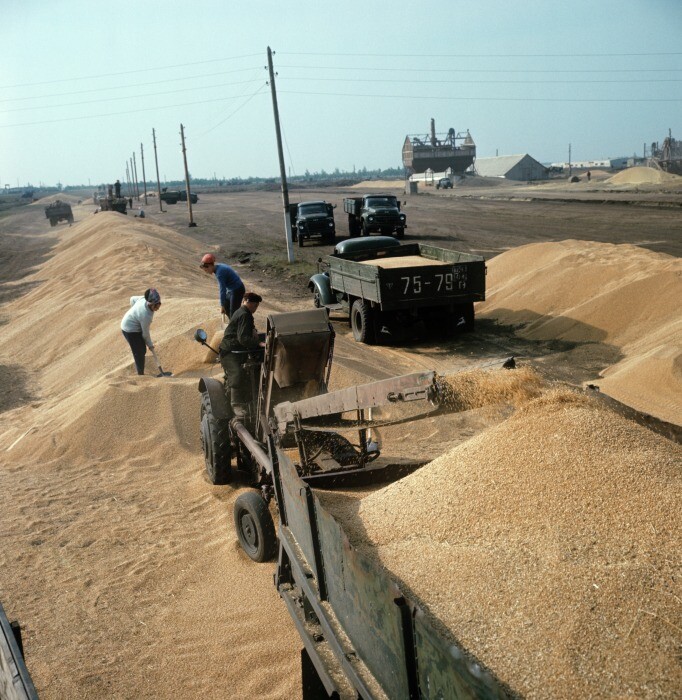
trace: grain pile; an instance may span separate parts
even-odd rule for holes
[[[489,263],[487,300],[476,310],[480,318],[490,318],[517,327],[517,334],[528,340],[560,340],[583,345],[598,343],[609,348],[616,361],[595,378],[603,391],[637,409],[673,423],[682,424],[682,292],[682,260],[635,246],[567,240],[562,242],[533,244],[519,247],[493,258]]]
[[[195,327],[204,326],[211,337],[219,330],[217,285],[196,266],[203,249],[195,241],[156,224],[107,211],[93,216],[86,207],[74,207],[76,224],[47,229],[41,208],[27,207],[15,217],[37,222],[4,237],[5,249],[0,254],[0,278],[14,280],[12,267],[29,259],[34,266],[3,288],[2,337],[0,344],[0,382],[9,388],[0,405],[0,539],[0,599],[8,614],[22,623],[27,665],[42,700],[69,698],[279,698],[300,696],[299,661],[300,639],[272,583],[272,565],[255,565],[238,548],[232,524],[232,504],[241,491],[231,487],[212,487],[205,479],[199,436],[197,376],[221,373],[211,354],[192,339]],[[133,374],[131,353],[118,328],[129,298],[152,285],[160,289],[163,304],[150,329],[162,363],[175,376],[160,379],[148,354],[146,376]]]
[[[359,508],[349,506],[341,517],[355,545],[373,554],[420,600],[440,626],[517,693],[530,698],[679,697],[682,680],[679,652],[682,637],[681,542],[682,449],[567,389],[556,389],[522,407],[508,420],[448,452],[410,476],[364,498]]]
[[[605,181],[606,184],[621,185],[656,184],[673,184],[682,183],[682,177],[653,168],[637,166],[625,169],[612,176]]]

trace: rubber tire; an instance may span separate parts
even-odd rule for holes
[[[200,416],[201,424],[200,436],[204,455],[206,472],[211,483],[215,485],[221,485],[229,483],[232,479],[231,458],[232,449],[230,437],[229,419],[216,419],[213,413],[208,393],[203,392]]]
[[[304,236],[299,234],[297,234],[297,238],[298,246],[302,248],[304,245]]]
[[[260,563],[272,560],[277,555],[278,545],[274,523],[267,504],[258,492],[248,491],[239,496],[235,502],[233,511],[235,528],[240,545],[249,558],[256,562]]]
[[[312,290],[313,296],[313,304],[314,308],[322,308],[323,306],[319,289],[316,285]]]
[[[56,220],[51,218],[50,221],[50,223],[51,227],[52,227],[56,226],[57,222]]]
[[[363,221],[362,224],[361,234],[363,237],[366,236],[370,236],[371,234],[370,227],[367,223]]]
[[[326,241],[327,244],[333,246],[336,244],[336,237],[335,233],[331,233],[333,234],[328,235]]]
[[[404,227],[397,227],[396,230],[396,238],[400,239],[404,238]]]
[[[374,319],[374,312],[369,303],[361,299],[356,299],[351,307],[350,318],[353,335],[356,341],[371,345],[376,343],[376,335]]]

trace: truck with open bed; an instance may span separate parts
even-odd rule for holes
[[[379,232],[385,235],[394,235],[398,238],[403,238],[405,229],[407,227],[406,216],[400,209],[401,205],[396,196],[385,194],[368,194],[361,197],[344,198],[344,212],[348,214],[349,233],[350,237],[368,236],[373,232]]]
[[[402,340],[410,333],[414,334],[431,326],[437,326],[447,332],[472,330],[474,325],[474,303],[485,299],[486,264],[482,256],[419,243],[403,244],[393,238],[380,236],[363,239],[347,240],[337,244],[333,253],[322,259],[318,273],[312,276],[308,284],[315,306],[348,314],[354,337],[359,342],[371,344],[383,341]]]

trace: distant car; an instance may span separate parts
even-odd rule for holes
[[[453,184],[450,178],[446,177],[445,178],[441,178],[436,185],[437,189],[441,189],[442,188],[444,189],[453,188]]]

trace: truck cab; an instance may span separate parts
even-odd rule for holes
[[[289,213],[291,221],[292,239],[302,247],[306,239],[318,239],[322,242],[333,246],[336,240],[333,205],[323,200],[289,204]]]
[[[348,214],[349,228],[349,233],[352,238],[359,235],[367,236],[374,232],[379,232],[383,235],[393,235],[397,238],[403,238],[406,225],[406,215],[400,211],[400,202],[395,195],[381,194],[371,194],[358,198],[344,198],[344,211]]]

